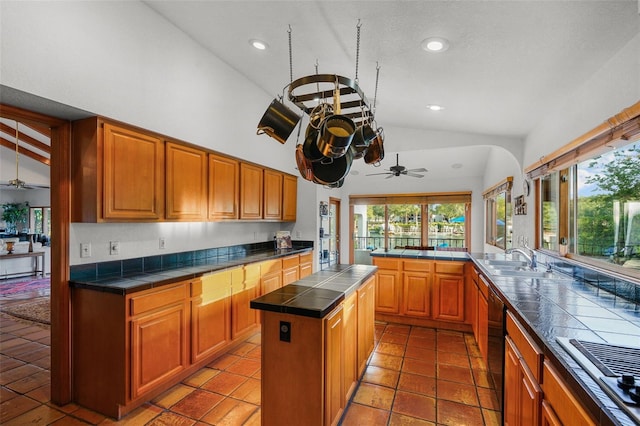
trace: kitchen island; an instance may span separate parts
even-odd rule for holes
[[[374,347],[374,287],[376,267],[367,265],[335,265],[251,301],[251,307],[262,312],[262,425],[330,425],[338,422]]]

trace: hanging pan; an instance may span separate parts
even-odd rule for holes
[[[379,165],[380,161],[384,158],[384,149],[383,145],[384,139],[384,135],[382,127],[379,127],[376,132],[376,136],[368,147],[366,152],[364,156],[365,163],[375,165]]]
[[[262,117],[257,127],[257,135],[266,134],[284,144],[300,120],[301,117],[296,114],[290,109],[278,100],[274,99]]]

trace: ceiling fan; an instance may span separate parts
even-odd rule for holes
[[[9,189],[16,189],[20,190],[23,189],[27,189],[50,188],[45,185],[34,185],[28,184],[24,181],[19,179],[19,122],[16,121],[15,136],[15,142],[16,164],[16,178],[8,181],[8,183],[0,185]]]
[[[422,172],[428,172],[427,168],[422,168],[408,169],[404,166],[399,165],[399,155],[397,152],[396,157],[396,165],[390,167],[387,172],[379,173],[368,174],[365,176],[382,175],[389,175],[386,179],[396,176],[397,177],[403,175],[419,178],[421,178],[425,176],[417,173]]]

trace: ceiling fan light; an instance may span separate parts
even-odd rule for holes
[[[432,111],[441,111],[445,108],[443,106],[435,104],[431,104],[427,105],[427,108]]]
[[[250,45],[259,50],[265,50],[268,48],[268,44],[266,42],[256,39],[250,39],[249,41]]]

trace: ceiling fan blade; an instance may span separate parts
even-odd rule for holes
[[[392,174],[388,174],[390,175],[385,178],[385,179],[389,179],[395,176],[395,174],[391,173]]]
[[[379,173],[367,174],[366,176],[383,175],[393,175],[393,173],[391,172],[381,172],[383,173]]]
[[[425,176],[423,175],[422,175],[414,173],[408,172],[404,172],[406,173],[402,173],[408,176],[420,178],[422,178]]]
[[[425,168],[416,168],[414,169],[409,169],[406,171],[411,172],[427,172],[429,171]]]

